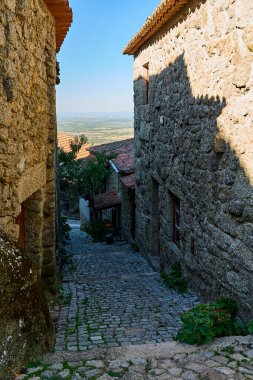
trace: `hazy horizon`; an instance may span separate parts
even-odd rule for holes
[[[74,112],[57,112],[57,120],[61,119],[62,118],[96,118],[100,117],[102,118],[106,117],[115,118],[121,117],[126,118],[133,118],[134,116],[134,112],[132,111],[115,111],[111,112],[95,111],[87,112],[89,111],[82,111],[76,112],[72,111]]]
[[[134,135],[134,127],[133,112],[66,112],[64,113],[58,113],[57,116],[58,131],[61,132],[72,135],[77,135],[84,134],[88,139],[88,143],[92,145],[97,145],[132,138]]]

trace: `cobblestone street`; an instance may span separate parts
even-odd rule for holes
[[[131,250],[128,244],[122,243],[116,243],[112,245],[88,243],[84,234],[77,230],[73,229],[71,242],[66,249],[73,254],[72,264],[67,267],[63,274],[63,289],[65,305],[62,305],[61,310],[55,350],[60,351],[66,350],[77,351],[102,347],[112,347],[151,343],[167,342],[172,341],[181,326],[180,313],[188,309],[197,302],[196,295],[189,293],[182,295],[167,287],[160,278],[159,274],[152,269],[140,254]]]
[[[199,347],[178,343],[173,340],[181,326],[180,313],[195,305],[199,301],[191,291],[183,295],[168,288],[162,281],[158,273],[153,270],[139,253],[132,251],[129,245],[120,242],[112,245],[93,244],[88,236],[74,227],[71,233],[71,242],[66,246],[67,252],[71,254],[72,260],[64,267],[62,282],[63,298],[57,326],[57,335],[54,353],[50,353],[30,364],[27,369],[17,375],[16,380],[108,380],[112,379],[133,380],[234,380],[253,379],[253,337],[235,337],[220,339],[211,344]]]

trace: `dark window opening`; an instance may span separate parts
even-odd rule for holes
[[[152,213],[150,237],[150,251],[152,256],[157,256],[159,257],[161,253],[160,234],[161,236],[160,214],[160,209],[159,202],[160,204],[159,193],[159,183],[153,179],[152,178],[151,197],[152,203],[151,205],[152,209]]]
[[[131,218],[131,222],[132,220],[131,227],[131,235],[133,239],[134,240],[135,240],[135,236],[136,220],[136,211],[135,194],[135,190],[133,189],[131,190],[130,191],[130,200]]]
[[[195,240],[192,236],[191,241],[191,252],[194,256],[195,254]]]
[[[173,241],[179,248],[180,246],[180,202],[179,198],[174,195],[172,196],[173,208]]]
[[[143,104],[145,105],[149,103],[149,63],[148,63],[143,66],[144,73],[143,78]]]

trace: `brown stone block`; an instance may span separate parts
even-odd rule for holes
[[[52,263],[55,259],[55,247],[47,247],[47,248],[43,250],[43,266],[44,264],[46,265]]]
[[[43,232],[43,247],[49,247],[54,246],[55,242],[55,232],[53,228],[53,230],[49,229],[48,229],[44,231]]]
[[[56,265],[54,261],[53,262],[46,264],[43,263],[42,272],[42,274],[43,278],[48,277],[55,277],[56,271]]]

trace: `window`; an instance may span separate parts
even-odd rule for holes
[[[143,65],[143,103],[144,105],[149,103],[149,63],[145,63],[147,64]]]
[[[180,202],[179,198],[174,195],[172,196],[173,210],[173,241],[179,248],[180,246]]]

